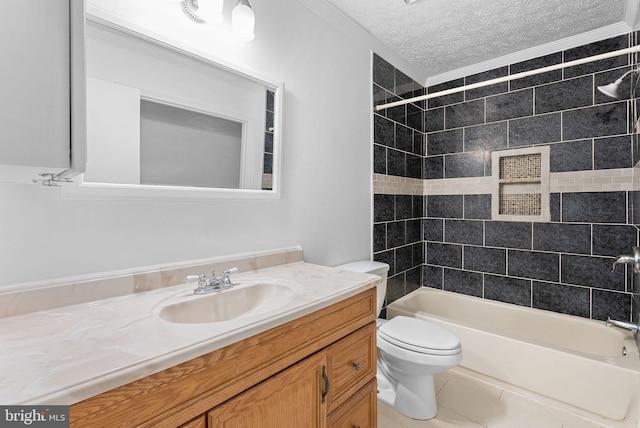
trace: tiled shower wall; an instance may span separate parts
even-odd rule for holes
[[[637,195],[633,190],[632,173],[635,162],[633,138],[634,113],[629,97],[631,78],[625,80],[620,92],[627,95],[619,101],[598,93],[596,86],[612,82],[633,64],[632,58],[627,55],[467,91],[374,113],[374,258],[392,265],[388,303],[416,288],[420,280],[416,268],[422,266],[421,284],[494,300],[597,319],[615,318],[630,321],[632,312],[632,270],[624,265],[610,272],[615,255],[630,254],[639,237],[632,212]],[[491,220],[491,151],[538,146],[550,146],[551,223]],[[633,45],[633,35],[625,35],[426,88],[429,93],[620,49]],[[425,92],[376,55],[373,70],[375,104]],[[422,182],[422,190],[407,194],[403,183]],[[392,181],[396,186],[375,185],[383,181]],[[420,173],[416,169],[417,157],[423,163]],[[414,119],[422,112],[424,122]]]

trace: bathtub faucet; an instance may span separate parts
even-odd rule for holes
[[[637,333],[640,327],[638,324],[631,323],[613,320],[609,317],[608,318],[606,322],[606,325],[610,327],[614,326],[620,328],[624,329],[629,330],[634,333]]]
[[[617,257],[612,266],[612,273],[615,269],[617,264],[634,264],[634,273],[640,273],[640,247],[635,246],[637,247],[633,247],[633,255],[621,255]]]

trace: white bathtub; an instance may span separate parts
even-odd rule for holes
[[[619,421],[616,426],[638,427],[638,408],[640,397],[640,361],[636,344],[631,333],[607,326],[602,322],[546,311],[522,307],[435,289],[423,287],[387,306],[387,318],[402,315],[424,319],[442,326],[455,334],[461,341],[464,358],[461,365],[469,369],[593,413],[613,421]]]

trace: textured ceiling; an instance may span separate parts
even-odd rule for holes
[[[446,74],[469,65],[490,61],[494,59],[622,23],[628,15],[627,9],[631,6],[637,8],[637,2],[627,0],[420,0],[408,5],[402,0],[325,0],[404,60],[425,78]]]

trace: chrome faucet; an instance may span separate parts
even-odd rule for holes
[[[230,274],[238,271],[238,267],[235,267],[224,271],[222,277],[218,278],[215,275],[215,270],[212,271],[212,276],[207,280],[205,275],[187,275],[185,278],[185,282],[189,282],[198,280],[198,285],[196,289],[193,290],[194,294],[205,294],[230,288],[235,285],[230,278]]]
[[[606,323],[606,324],[609,328],[613,326],[631,331],[633,333],[637,333],[640,328],[640,326],[637,324],[632,323],[613,320],[609,317],[608,316]]]
[[[635,246],[633,249],[633,255],[621,255],[617,257],[612,266],[612,273],[616,268],[616,264],[632,264],[634,265],[633,269],[635,273],[640,273],[640,247]]]

